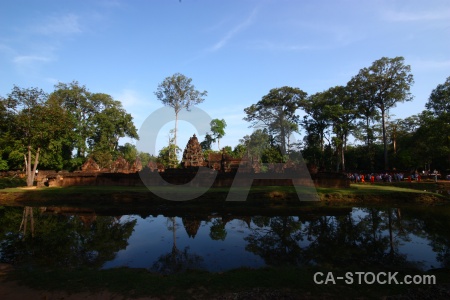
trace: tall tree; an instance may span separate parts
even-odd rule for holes
[[[384,149],[384,168],[387,170],[389,166],[388,161],[386,125],[386,114],[389,109],[395,107],[398,102],[411,101],[413,97],[410,92],[410,87],[414,81],[410,66],[404,64],[404,57],[399,57],[391,58],[384,57],[375,61],[370,67],[361,69],[356,77],[356,82],[358,82],[358,88],[360,95],[367,99],[368,102],[372,102],[379,110],[381,114],[383,143]]]
[[[356,106],[356,102],[347,88],[343,86],[337,86],[327,90],[325,94],[328,104],[324,107],[325,113],[332,122],[333,130],[335,136],[334,140],[336,145],[337,159],[336,167],[339,172],[339,166],[342,167],[341,171],[345,171],[345,152],[347,144],[347,140],[350,133],[354,128],[354,122],[358,116],[358,111]]]
[[[84,160],[88,152],[88,147],[87,142],[89,137],[92,133],[93,124],[92,120],[99,109],[96,104],[91,101],[91,93],[83,84],[82,86],[76,81],[69,83],[56,83],[54,92],[50,94],[49,101],[56,102],[62,107],[70,113],[74,125],[72,139],[72,147],[71,151],[76,150],[76,156]]]
[[[448,77],[444,83],[439,85],[432,91],[428,101],[426,104],[427,109],[432,111],[436,116],[440,116],[444,114],[450,114],[450,77]]]
[[[173,108],[175,112],[175,118],[174,141],[175,149],[177,146],[177,132],[178,114],[183,109],[190,110],[190,107],[198,104],[204,101],[203,97],[207,96],[207,91],[201,92],[195,89],[195,86],[191,83],[193,79],[186,77],[184,74],[176,73],[173,75],[166,78],[163,82],[159,84],[155,94],[158,100],[159,100],[165,105]]]
[[[261,100],[243,110],[248,115],[243,119],[252,123],[252,127],[264,127],[268,129],[269,133],[275,137],[281,148],[283,155],[287,153],[289,135],[294,131],[298,131],[298,126],[299,118],[295,111],[300,107],[301,101],[305,99],[307,95],[307,93],[297,88],[286,86],[283,87],[271,89],[267,95],[263,96]]]
[[[225,129],[227,125],[224,119],[213,119],[210,123],[212,135],[215,141],[216,139],[218,144],[218,148],[220,151],[220,140],[225,134]]]
[[[115,156],[117,152],[120,138],[125,137],[136,139],[138,139],[137,129],[135,127],[132,121],[133,117],[124,110],[120,101],[113,100],[111,96],[103,93],[96,93],[91,95],[92,100],[101,110],[93,116],[92,121],[95,126],[92,130],[92,134],[88,139],[88,143],[94,153],[94,156]]]
[[[307,134],[304,139],[306,143],[306,146],[303,152],[304,157],[309,160],[310,163],[318,164],[320,167],[324,167],[324,141],[327,129],[329,128],[331,123],[328,116],[324,111],[324,109],[327,104],[327,98],[323,92],[319,92],[310,96],[301,102],[301,106],[306,113],[301,124],[305,129]]]
[[[126,136],[134,139],[138,139],[137,130],[132,121],[132,116],[125,111],[120,101],[114,100],[110,95],[103,93],[91,93],[85,86],[81,86],[76,80],[68,84],[60,83],[55,86],[55,90],[49,97],[48,101],[60,106],[69,113],[72,125],[70,140],[70,154],[76,149],[76,156],[69,168],[75,168],[80,166],[87,156],[93,154],[95,158],[98,162],[103,161],[102,165],[107,166],[115,156],[118,148],[119,139]]]
[[[40,153],[42,149],[47,149],[52,140],[57,139],[59,133],[64,127],[64,114],[56,107],[50,106],[46,103],[48,96],[43,90],[36,88],[29,88],[25,89],[14,86],[7,99],[7,107],[12,117],[11,119],[14,124],[14,130],[13,134],[26,150],[23,156],[25,164],[25,170],[27,178],[27,186],[32,186],[34,182],[36,172],[39,162]],[[34,157],[34,163],[31,161]]]

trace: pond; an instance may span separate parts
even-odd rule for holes
[[[151,215],[146,213],[121,215],[111,215],[99,214],[89,209],[62,207],[0,207],[0,261],[19,265],[64,268],[87,267],[101,269],[120,267],[142,268],[161,273],[171,273],[191,269],[199,269],[215,272],[219,272],[242,267],[253,268],[284,265],[307,266],[332,266],[336,268],[384,266],[391,268],[411,268],[424,271],[435,268],[450,268],[450,229],[449,207],[421,207],[415,206],[382,208],[370,207],[330,208],[321,212],[306,212],[293,215],[237,215],[216,213]]]

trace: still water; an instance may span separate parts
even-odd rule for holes
[[[0,261],[20,265],[54,267],[73,267],[112,268],[119,267],[142,268],[161,273],[170,273],[191,269],[200,269],[216,272],[243,267],[256,268],[270,265],[331,266],[338,268],[355,267],[386,266],[397,268],[411,268],[423,270],[450,267],[450,229],[449,207],[438,207],[369,208],[362,207],[331,209],[321,212],[279,216],[243,216],[217,213],[176,215],[100,215],[92,210],[75,208],[35,207],[0,207]]]

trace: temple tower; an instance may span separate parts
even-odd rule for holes
[[[204,162],[204,160],[201,146],[195,134],[189,139],[189,140],[183,153],[182,162],[181,162],[183,167],[185,168],[190,167],[196,167],[203,166]]]

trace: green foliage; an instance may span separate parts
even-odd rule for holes
[[[127,137],[138,139],[137,130],[132,121],[132,116],[124,110],[120,101],[114,100],[110,95],[103,93],[92,93],[84,86],[80,86],[78,82],[74,81],[68,84],[60,83],[55,86],[55,91],[49,96],[49,102],[60,107],[66,112],[67,116],[66,127],[71,129],[64,137],[64,146],[67,150],[66,153],[76,152],[75,156],[82,159],[76,159],[64,158],[64,168],[72,169],[81,166],[88,154],[92,154],[96,158],[101,160],[101,165],[106,166],[112,162],[107,159],[115,159],[118,155],[118,142],[120,138]]]
[[[177,156],[181,151],[179,147],[172,143],[171,142],[168,146],[164,147],[159,151],[158,158],[158,162],[162,164],[167,168],[176,168],[180,166]]]
[[[439,85],[432,91],[428,101],[426,104],[426,108],[431,111],[437,116],[441,116],[445,114],[450,114],[450,77],[448,77],[444,83]]]
[[[176,73],[173,75],[166,78],[163,82],[159,84],[155,94],[158,100],[159,100],[166,106],[173,107],[175,114],[174,143],[177,147],[177,136],[178,114],[182,109],[190,110],[191,107],[204,101],[203,97],[207,96],[207,91],[201,92],[195,89],[195,86],[191,83],[193,79],[186,77],[184,74]]]
[[[243,144],[239,143],[241,144],[236,145],[232,152],[232,156],[236,158],[242,158],[246,155],[247,151],[247,147]]]
[[[370,67],[361,69],[358,74],[352,80],[354,86],[360,99],[366,99],[365,103],[377,108],[381,114],[382,128],[384,151],[384,168],[386,171],[389,167],[388,162],[388,150],[386,130],[386,112],[391,108],[395,107],[398,102],[411,101],[413,97],[410,92],[410,87],[414,82],[410,66],[404,64],[404,57],[399,57],[391,58],[383,57],[375,61]]]
[[[271,146],[263,150],[261,157],[261,162],[264,163],[284,163],[285,161],[285,156],[283,156],[279,147],[275,146]]]
[[[263,153],[270,145],[270,140],[271,138],[266,129],[262,130],[263,129],[256,129],[250,136],[246,135],[239,141],[245,148],[246,153],[245,154],[248,158],[248,159],[256,161],[260,161]]]
[[[274,138],[278,145],[280,145],[282,153],[286,153],[289,146],[288,141],[290,135],[298,130],[299,117],[296,113],[296,109],[300,108],[301,104],[306,98],[307,94],[300,89],[286,86],[270,90],[268,94],[262,97],[262,99],[256,103],[244,109],[247,116],[243,119],[246,121],[251,122],[253,127],[264,127]]]
[[[0,171],[3,171],[8,170],[8,165],[7,161],[0,158]]]
[[[9,178],[11,177],[1,178],[0,176],[0,189],[9,188],[26,186],[26,181],[20,178]]]
[[[211,150],[211,146],[214,141],[214,139],[208,132],[205,136],[204,142],[203,140],[200,144],[200,147],[201,145],[203,151],[210,150]]]
[[[120,156],[124,158],[127,162],[132,163],[135,161],[138,156],[138,150],[137,150],[135,145],[128,143],[124,143],[126,144],[122,146],[118,146],[118,156]]]
[[[138,154],[138,158],[140,159],[143,169],[144,168],[149,165],[148,164],[150,161],[155,162],[157,162],[158,158],[150,154],[145,152],[140,152],[139,150]]]
[[[214,141],[217,140],[218,144],[218,148],[220,151],[220,140],[225,134],[225,129],[227,125],[224,119],[213,119],[210,123],[212,135]]]

